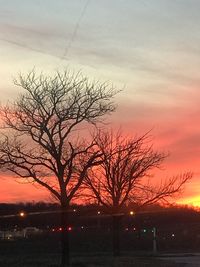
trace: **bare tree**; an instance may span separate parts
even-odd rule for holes
[[[181,190],[183,185],[192,177],[192,173],[185,173],[185,174],[173,177],[167,180],[162,180],[160,184],[155,185],[154,177],[151,172],[156,168],[160,168],[161,164],[167,155],[154,151],[152,144],[149,143],[150,137],[148,133],[144,135],[133,138],[123,138],[120,133],[114,134],[108,131],[104,132],[100,131],[96,138],[98,149],[102,154],[101,156],[102,162],[99,166],[93,167],[88,174],[84,183],[89,191],[90,192],[89,197],[93,197],[102,205],[108,208],[111,212],[113,216],[113,251],[115,256],[118,256],[120,252],[119,243],[119,231],[120,219],[125,205],[131,202],[136,204],[141,207],[148,204],[167,200],[168,198],[173,196]]]
[[[66,230],[67,218],[67,212],[71,199],[76,196],[77,191],[89,169],[99,163],[101,153],[95,146],[94,140],[88,141],[84,138],[89,125],[94,125],[101,120],[103,116],[116,110],[111,98],[115,97],[116,91],[106,83],[91,82],[80,73],[74,74],[67,71],[62,73],[58,72],[53,76],[38,75],[33,71],[25,75],[20,75],[15,84],[25,90],[14,103],[1,107],[0,112],[1,118],[4,122],[0,144],[0,165],[3,169],[11,171],[18,177],[32,183],[36,183],[47,189],[60,203],[62,210],[62,255],[61,266],[67,266],[69,263],[69,254],[68,235]],[[10,131],[5,133],[6,128]]]

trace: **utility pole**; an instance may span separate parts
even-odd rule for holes
[[[156,236],[156,227],[153,227],[153,253],[156,254],[157,253],[157,249]]]

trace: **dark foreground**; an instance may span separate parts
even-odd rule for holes
[[[55,238],[43,237],[44,238],[31,239],[27,239],[7,241],[0,241],[0,267],[59,267],[60,255],[59,239]],[[72,251],[71,256],[71,266],[74,267],[143,267],[177,267],[190,266],[180,262],[173,262],[173,258],[169,258],[165,257],[164,258],[154,257],[148,252],[138,253],[140,252],[123,252],[121,257],[114,259],[111,252],[107,251],[106,253],[103,248],[98,252],[96,252],[91,250],[77,251],[78,252]]]
[[[77,256],[71,258],[71,267],[147,267],[145,266],[154,267],[180,267],[187,266],[186,264],[173,262],[172,260],[161,260],[156,258],[148,257],[121,256],[120,258],[114,259],[110,256],[101,255],[97,256],[82,256]],[[23,257],[20,257],[16,255],[8,257],[4,256],[1,256],[0,265],[2,267],[42,267],[59,267],[59,259],[58,255],[51,255],[47,254],[42,256],[35,256],[30,254]]]

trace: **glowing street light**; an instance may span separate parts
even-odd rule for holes
[[[133,215],[134,217],[135,213],[134,211],[130,211],[129,213],[132,217]]]
[[[19,215],[20,217],[24,217],[25,215],[25,213],[24,212],[20,212]]]

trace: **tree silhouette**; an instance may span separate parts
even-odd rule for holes
[[[84,137],[88,129],[89,125],[95,125],[102,120],[103,116],[114,111],[115,107],[112,100],[117,91],[107,84],[94,81],[90,82],[88,78],[81,75],[81,73],[75,74],[68,71],[58,72],[53,76],[38,75],[33,71],[25,75],[19,75],[18,79],[13,82],[24,90],[15,102],[2,107],[0,111],[1,118],[4,122],[1,138],[0,147],[0,163],[2,168],[10,171],[18,177],[32,183],[36,183],[47,189],[60,203],[62,211],[62,255],[61,266],[67,266],[69,263],[69,253],[68,234],[66,230],[67,220],[67,211],[71,200],[75,197],[80,186],[90,167],[100,164],[99,163],[101,153],[97,148],[94,140],[87,141]],[[9,131],[5,133],[6,128]]]
[[[94,167],[89,171],[84,183],[87,189],[89,189],[89,197],[94,197],[100,205],[106,206],[113,216],[113,251],[115,256],[118,256],[120,252],[119,243],[119,235],[120,219],[123,213],[124,206],[129,203],[135,204],[140,207],[146,205],[161,201],[166,201],[168,198],[173,196],[181,190],[183,185],[192,177],[192,173],[186,173],[182,175],[175,176],[167,180],[162,180],[160,184],[155,185],[154,178],[152,172],[155,168],[159,168],[166,157],[166,155],[162,153],[154,151],[152,144],[149,143],[150,137],[148,133],[144,135],[133,138],[123,138],[119,131],[116,135],[111,131],[104,132],[100,131],[99,132],[95,140],[101,155],[102,163],[98,166]]]

